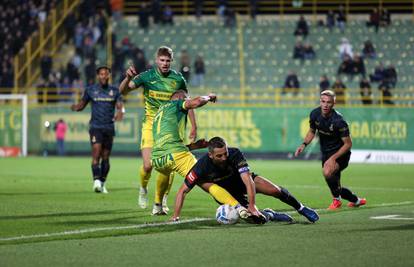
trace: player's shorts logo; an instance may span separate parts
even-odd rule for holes
[[[92,136],[91,142],[94,143],[96,142],[96,137],[94,136]]]

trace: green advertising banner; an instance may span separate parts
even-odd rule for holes
[[[215,107],[212,105],[195,110],[198,124],[198,137],[208,139],[215,136],[223,136],[231,146],[236,146],[247,152],[293,152],[302,141],[309,127],[308,118],[311,109],[307,108],[228,107]],[[353,149],[365,149],[388,150],[414,151],[414,113],[412,108],[341,108],[340,111],[348,122],[353,140]],[[71,152],[90,151],[89,143],[88,124],[90,116],[90,110],[76,113],[57,108],[38,108],[29,110],[29,151],[33,153],[48,149],[54,149],[55,141],[53,127],[55,122],[60,118],[64,119],[68,125],[68,131],[66,137],[66,149]],[[139,146],[141,122],[143,114],[143,109],[131,109],[127,112],[124,120],[116,124],[116,135],[114,145],[114,151],[127,152],[138,152]],[[44,121],[49,121],[52,126],[48,128],[44,127]],[[318,151],[318,146],[313,146],[314,152]]]
[[[22,144],[22,114],[21,107],[17,106],[7,106],[5,105],[0,107],[0,147],[20,147]]]

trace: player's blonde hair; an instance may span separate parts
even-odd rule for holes
[[[164,46],[162,46],[158,48],[157,53],[157,57],[163,56],[167,56],[171,58],[172,60],[173,58],[173,51],[170,47]]]
[[[334,91],[330,90],[325,90],[321,92],[320,95],[321,96],[325,95],[328,96],[332,97],[335,102],[336,98],[336,93],[335,95]]]

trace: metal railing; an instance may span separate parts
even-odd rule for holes
[[[214,92],[218,94],[218,106],[243,106],[266,107],[297,107],[302,106],[311,107],[319,104],[319,88],[313,88],[289,89],[275,88],[268,90],[248,90],[242,98],[237,88],[224,92],[216,91],[212,88],[197,89],[190,90],[192,96],[202,95],[208,92]],[[396,107],[414,107],[414,91],[407,89],[391,89],[392,96],[383,96],[379,90],[373,89],[373,94],[370,96],[362,97],[360,94],[360,89],[349,88],[344,91],[344,95],[337,97],[337,106],[344,106],[385,107],[389,106]],[[82,95],[83,89],[79,88],[25,88],[24,90],[28,96],[28,101],[30,106],[58,105],[63,106],[79,102]],[[141,90],[139,89],[123,98],[128,105],[134,107],[143,107],[144,100]],[[0,94],[6,93],[10,93],[10,88],[0,88]],[[362,100],[371,101],[369,104],[364,104]]]
[[[21,92],[19,89],[31,86],[39,76],[40,72],[40,66],[41,58],[46,51],[53,55],[63,43],[66,35],[63,23],[67,16],[73,9],[77,7],[81,0],[62,0],[57,4],[56,8],[52,9],[44,22],[39,25],[39,30],[33,33],[31,37],[26,41],[24,46],[20,52],[14,57],[14,93]]]

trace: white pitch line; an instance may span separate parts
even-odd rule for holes
[[[8,241],[39,238],[44,238],[58,236],[76,235],[79,234],[99,232],[106,231],[118,230],[133,229],[137,229],[155,227],[159,226],[172,225],[187,223],[192,222],[196,222],[212,220],[211,218],[195,218],[193,219],[182,220],[178,222],[168,222],[154,223],[123,226],[107,227],[76,230],[68,231],[53,233],[49,233],[32,235],[24,236],[25,235],[20,236],[4,238],[0,238],[0,241]]]
[[[370,217],[370,219],[385,220],[414,220],[414,218],[406,217],[399,217],[403,215],[385,215],[383,216],[376,216]]]
[[[168,222],[154,223],[134,225],[124,226],[105,227],[99,228],[93,228],[77,230],[67,231],[62,232],[50,233],[22,236],[0,238],[0,241],[6,241],[25,240],[37,238],[45,238],[59,236],[64,236],[81,234],[88,233],[100,232],[117,230],[134,229],[138,229],[169,225],[181,224],[186,223],[193,222],[206,221],[213,220],[213,218],[196,218],[192,219],[181,220],[180,222]],[[407,201],[403,202],[389,203],[384,203],[372,205],[368,205],[368,207],[377,207],[398,206],[414,204],[414,201]],[[315,209],[319,212],[322,211],[326,211],[326,209]],[[290,214],[296,213],[296,211],[286,212]]]

